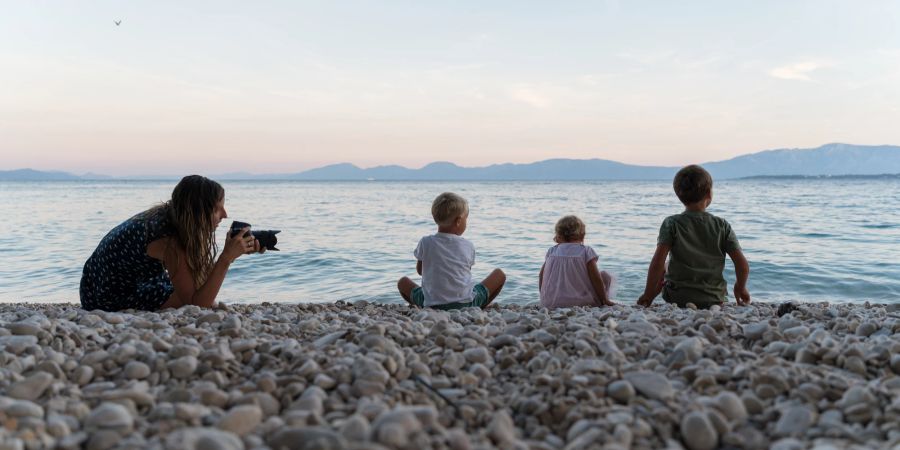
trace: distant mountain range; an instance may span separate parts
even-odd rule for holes
[[[210,176],[222,180],[646,180],[671,179],[678,167],[631,165],[603,159],[552,159],[526,164],[498,164],[482,167],[463,167],[447,162],[435,162],[416,170],[396,165],[379,166],[365,169],[348,163],[330,165],[297,173],[271,174],[230,173]],[[728,160],[701,163],[717,179],[728,179],[754,177],[791,177],[858,176],[900,174],[900,146],[866,146],[835,143],[812,149],[784,149],[768,150],[740,156]],[[155,179],[178,179],[174,176],[126,177],[117,178],[94,174],[76,175],[63,172],[46,172],[27,169],[0,171],[0,180],[64,180]]]

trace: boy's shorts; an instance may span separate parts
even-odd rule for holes
[[[699,309],[708,309],[714,305],[724,306],[724,301],[713,299],[704,299],[701,297],[695,297],[688,299],[680,298],[674,293],[678,290],[670,282],[666,282],[663,288],[662,296],[664,301],[671,304],[674,304],[681,308],[686,308],[688,303],[692,303]]]
[[[488,289],[482,284],[478,283],[473,288],[473,300],[469,302],[452,303],[428,306],[429,307],[442,310],[452,310],[470,307],[482,307],[487,304],[490,294]],[[420,307],[425,307],[425,301],[423,287],[415,287],[411,293],[411,297],[414,304]]]

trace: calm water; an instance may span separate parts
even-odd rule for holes
[[[283,230],[279,237],[282,251],[242,257],[232,267],[218,299],[228,302],[328,302],[339,300],[401,301],[394,286],[399,276],[416,274],[412,252],[419,238],[436,230],[430,216],[430,201],[439,193],[449,189],[469,198],[471,211],[466,237],[474,243],[478,254],[472,275],[481,279],[494,267],[504,268],[509,280],[500,298],[501,302],[526,303],[537,301],[537,275],[548,247],[552,245],[554,222],[564,214],[578,214],[588,225],[587,243],[599,253],[601,268],[617,273],[621,281],[618,301],[633,302],[641,292],[662,218],[681,210],[668,182],[226,182],[226,208],[232,218],[250,222],[258,229],[274,228]],[[900,302],[900,200],[900,182],[881,180],[744,180],[718,182],[710,211],[731,221],[752,267],[749,288],[756,301],[793,301]],[[168,197],[175,182],[113,182],[0,182],[0,204],[6,229],[0,236],[0,301],[78,301],[78,286],[83,263],[107,231],[126,218]],[[231,219],[225,219],[218,232],[220,245]],[[730,286],[734,278],[730,262],[726,274]]]

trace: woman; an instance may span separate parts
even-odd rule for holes
[[[80,289],[81,304],[84,309],[98,309],[116,311],[125,309],[154,310],[185,305],[212,306],[231,263],[244,254],[264,251],[246,228],[235,236],[228,235],[221,256],[216,260],[215,230],[222,219],[228,217],[224,207],[224,190],[219,183],[198,175],[191,175],[183,178],[173,190],[171,200],[134,216],[111,230],[102,240],[84,266]]]

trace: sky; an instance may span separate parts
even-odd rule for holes
[[[469,166],[563,158],[599,158],[644,165],[674,165],[719,160],[772,148],[810,148],[832,142],[900,145],[900,1],[588,1],[261,1],[93,1],[77,2],[0,0],[0,170],[24,168],[118,175],[249,172],[289,173],[346,161],[364,167],[393,163],[414,168],[438,160]]]

